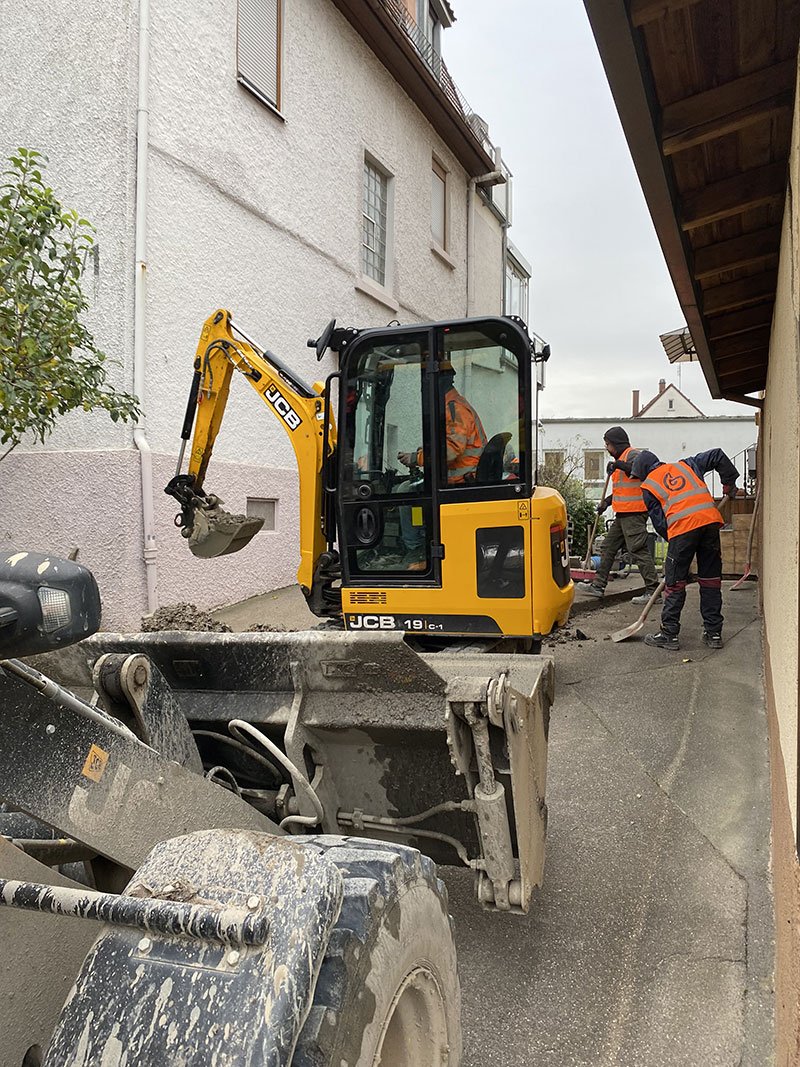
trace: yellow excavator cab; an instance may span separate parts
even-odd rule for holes
[[[206,320],[196,353],[195,372],[182,434],[186,443],[193,428],[188,474],[178,473],[166,489],[183,505],[179,521],[194,553],[205,557],[240,550],[258,530],[257,521],[223,511],[219,498],[204,494],[203,482],[235,369],[243,374],[280,421],[294,446],[300,478],[300,584],[314,613],[340,617],[346,630],[400,631],[427,638],[515,638],[534,642],[567,620],[573,596],[567,549],[567,514],[559,494],[535,485],[533,346],[522,322],[512,317],[492,317],[364,330],[325,328],[324,341],[312,342],[319,356],[328,344],[339,353],[339,372],[310,387],[274,355],[253,343],[222,309]]]

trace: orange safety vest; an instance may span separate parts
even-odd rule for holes
[[[625,514],[646,512],[647,508],[642,495],[642,482],[628,476],[621,470],[615,470],[612,475],[612,506],[615,513]],[[631,463],[641,450],[629,447],[617,458],[621,461]]]
[[[481,455],[488,441],[479,416],[471,405],[454,387],[445,394],[446,447],[447,451],[448,485],[463,484],[467,475],[475,472]],[[423,463],[422,448],[417,454],[417,462],[421,467]]]
[[[665,463],[654,469],[640,485],[651,493],[660,501],[664,512],[669,539],[709,524],[723,525],[724,521],[705,483],[685,461],[675,464]]]

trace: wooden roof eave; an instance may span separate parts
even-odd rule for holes
[[[645,83],[642,71],[648,68],[639,53],[636,35],[629,20],[624,0],[583,0],[631,154],[676,293],[685,316],[712,397],[721,398],[723,393],[712,358],[701,309],[700,294],[693,277],[690,258],[683,231],[679,221],[680,215],[657,135],[651,104],[651,90]]]

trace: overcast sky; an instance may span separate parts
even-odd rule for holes
[[[502,148],[503,159],[514,175],[514,216],[509,238],[533,266],[529,327],[551,344],[552,352],[539,416],[631,416],[631,391],[639,388],[643,404],[656,393],[660,377],[677,384],[677,367],[669,366],[658,335],[685,325],[634,169],[581,0],[454,0],[457,23],[443,34],[443,54],[452,76],[472,107],[488,121],[491,141]],[[683,364],[682,389],[705,414],[753,414],[749,408],[723,401],[712,401],[698,364]]]

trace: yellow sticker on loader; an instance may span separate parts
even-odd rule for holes
[[[99,782],[104,774],[109,758],[109,753],[92,743],[87,756],[82,771],[83,776],[95,782]]]
[[[524,500],[526,501],[518,501],[518,520],[530,520],[530,501]]]

